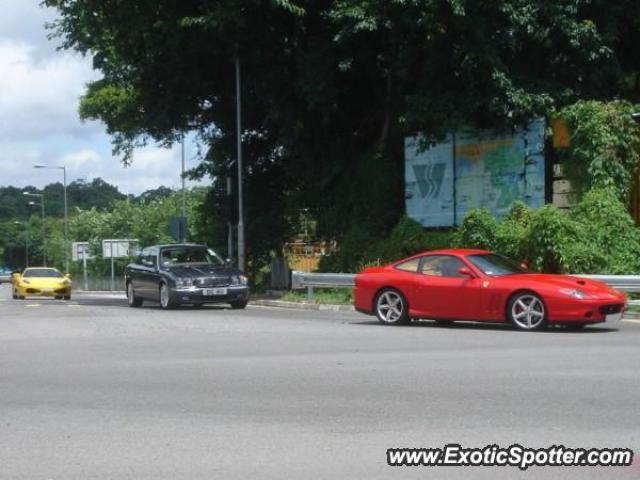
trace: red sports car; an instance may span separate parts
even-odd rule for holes
[[[603,283],[574,276],[531,273],[505,257],[485,250],[440,250],[422,253],[386,266],[366,269],[355,276],[354,302],[357,311],[376,315],[383,324],[394,325],[407,323],[414,318],[425,318],[443,321],[464,320],[511,323],[520,330],[541,330],[548,324],[563,324],[577,328],[601,322],[614,323],[621,319],[627,300],[626,296]]]

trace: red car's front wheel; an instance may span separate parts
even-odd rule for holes
[[[530,331],[542,329],[546,326],[546,313],[544,304],[541,298],[536,294],[528,292],[524,292],[514,295],[510,300],[507,309],[507,314],[509,319],[517,329]]]
[[[399,325],[408,323],[410,319],[408,315],[408,304],[402,293],[394,289],[389,288],[381,291],[376,298],[375,305],[375,313],[381,323],[388,325]]]

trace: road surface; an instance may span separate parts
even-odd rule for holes
[[[354,312],[301,311],[251,306],[242,312],[217,307],[163,311],[154,306],[131,310],[120,297],[77,295],[69,302],[44,299],[12,300],[7,285],[0,286],[0,479],[58,480],[119,479],[258,479],[561,478],[638,478],[640,465],[628,467],[534,467],[524,473],[513,467],[387,467],[386,450],[391,447],[440,447],[450,442],[472,447],[518,443],[524,446],[625,447],[640,450],[640,323],[626,320],[615,330],[592,326],[581,332],[557,330],[528,334],[505,327],[470,324],[440,327],[427,321],[405,327],[387,327]]]

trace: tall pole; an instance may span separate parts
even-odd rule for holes
[[[243,203],[243,171],[242,152],[241,129],[241,89],[240,64],[238,55],[236,52],[235,59],[236,83],[236,105],[237,127],[237,156],[238,178],[238,230],[237,234],[238,248],[238,267],[241,271],[245,269],[245,241]]]
[[[186,220],[187,216],[186,211],[186,199],[185,176],[185,144],[184,135],[183,133],[181,144],[181,158],[182,172],[181,176],[182,186],[182,215],[183,219],[181,221],[181,241],[185,243],[187,238],[186,225]]]
[[[233,226],[232,222],[228,219],[227,224],[228,233],[227,256],[228,260],[233,258]],[[232,188],[232,178],[227,176],[227,201],[231,204]]]
[[[55,169],[63,171],[63,185],[64,207],[64,252],[65,272],[69,272],[69,255],[68,232],[68,213],[67,190],[66,165],[58,166],[51,166],[39,164],[33,166],[38,169]],[[43,206],[43,220],[44,218],[44,204]],[[45,267],[46,265],[46,255],[45,257]]]
[[[17,225],[22,225],[24,222],[25,230],[25,268],[29,267],[28,253],[29,245],[29,228],[28,219],[26,222],[16,221],[13,223]]]
[[[69,256],[68,248],[69,250],[68,237],[68,213],[67,190],[66,165],[62,167],[63,173],[63,180],[64,202],[64,253],[65,269],[65,273],[69,273],[69,261],[68,254]]]
[[[36,197],[40,198],[41,204],[42,226],[42,238],[43,236],[42,244],[43,260],[43,264],[46,268],[47,264],[46,251],[46,238],[45,215],[45,205],[44,194],[39,194],[28,192],[23,192],[23,195],[32,197]],[[36,205],[36,202],[29,202],[30,205]]]
[[[26,228],[26,232],[25,253],[25,260],[26,268],[30,267],[29,266],[29,235],[30,237],[29,228],[29,219],[25,222]]]

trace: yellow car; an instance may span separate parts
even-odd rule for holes
[[[58,270],[54,268],[40,267],[36,268],[27,268],[21,273],[15,273],[12,277],[14,299],[23,299],[28,296],[42,296],[68,300],[71,298],[72,283],[68,274],[64,275]]]

